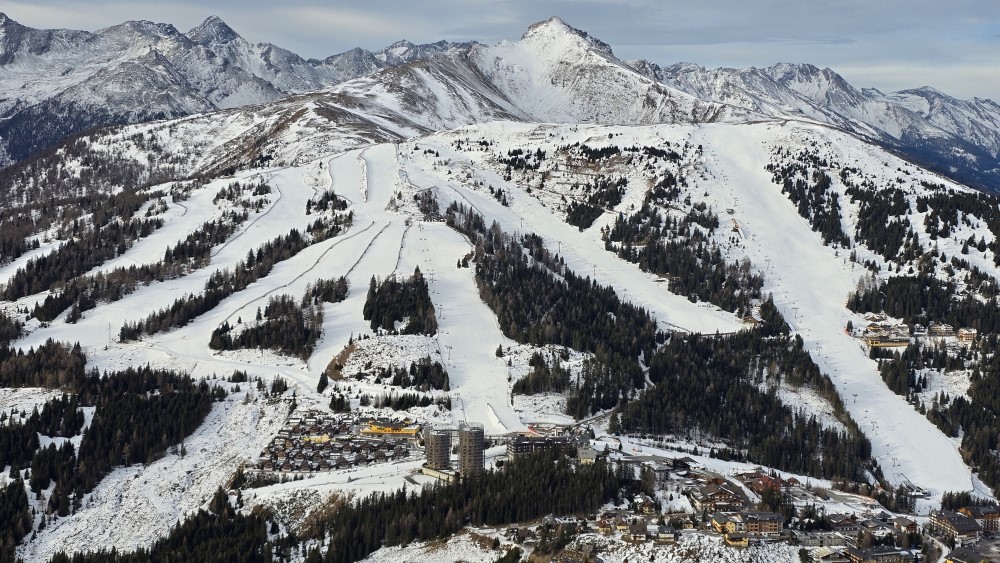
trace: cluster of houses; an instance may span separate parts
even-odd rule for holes
[[[811,560],[821,563],[909,563],[915,560],[917,550],[894,547],[895,543],[911,535],[925,532],[957,547],[943,560],[958,563],[1000,561],[975,551],[981,537],[1000,530],[1000,510],[991,506],[968,506],[955,511],[941,510],[933,513],[923,529],[914,519],[890,514],[873,501],[857,514],[824,514],[822,529],[801,530],[785,528],[785,515],[759,510],[755,498],[774,492],[786,493],[798,503],[827,499],[833,491],[818,491],[802,485],[798,480],[760,471],[750,471],[727,477],[702,468],[691,457],[669,458],[658,456],[625,455],[619,461],[634,469],[637,479],[651,472],[655,477],[656,496],[640,493],[633,495],[628,507],[598,513],[593,520],[553,520],[547,524],[550,535],[554,530],[571,535],[598,534],[633,543],[674,544],[686,530],[717,534],[726,545],[737,548],[768,542],[787,541],[808,549]],[[507,446],[514,457],[536,449],[569,449],[567,440],[539,439],[513,441]],[[668,490],[684,495],[692,507],[681,512],[665,511],[659,495]],[[513,527],[507,531],[508,539],[529,544],[538,540],[538,531],[528,527]],[[600,543],[582,539],[577,545],[599,550]]]
[[[659,543],[673,543],[677,541],[680,533],[678,527],[659,524],[647,517],[611,512],[607,512],[600,515],[594,526],[596,532],[604,535],[621,534],[622,539],[632,542],[644,542],[651,541]],[[690,522],[684,522],[684,526],[691,527]]]
[[[888,533],[900,534],[911,534],[921,532],[918,524],[909,518],[899,517],[888,519],[883,516],[872,520],[860,520],[854,517],[829,517],[834,532],[829,533],[828,543],[818,544],[800,540],[802,546],[824,546],[813,553],[814,561],[825,563],[906,563],[913,561],[912,552],[885,545],[876,545],[865,547],[854,545],[851,539],[868,532],[876,539],[885,538]],[[955,544],[956,548],[945,557],[945,561],[957,563],[980,563],[988,561],[1000,561],[1000,557],[979,553],[975,548],[983,535],[995,533],[1000,523],[1000,510],[992,506],[967,506],[956,511],[939,510],[932,513],[925,527],[926,531],[942,541]]]
[[[318,414],[306,414],[301,416],[290,418],[285,426],[259,456],[257,463],[258,469],[271,472],[294,473],[313,473],[402,459],[410,456],[412,438],[407,435],[395,436],[372,432],[373,428],[382,429],[388,424],[384,421],[363,421],[347,415],[337,417]],[[397,423],[396,426],[407,427]]]
[[[955,329],[952,325],[945,323],[931,323],[927,328],[920,324],[914,324],[911,332],[911,327],[888,318],[884,313],[867,313],[864,318],[868,324],[862,331],[861,338],[871,347],[907,347],[911,342],[911,333],[913,338],[956,338],[959,343],[964,344],[973,342],[978,335],[976,328],[967,327]]]

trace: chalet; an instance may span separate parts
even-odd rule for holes
[[[724,533],[726,529],[729,519],[727,515],[722,513],[716,513],[711,516],[710,524],[717,532]]]
[[[968,343],[973,342],[976,338],[977,334],[977,330],[974,328],[962,328],[958,330],[957,335],[959,342]]]
[[[666,542],[676,542],[679,538],[679,532],[672,528],[667,526],[658,526],[656,540],[661,543]]]
[[[589,465],[595,463],[597,458],[597,451],[593,448],[589,446],[578,448],[577,455],[578,462],[582,465]]]
[[[964,546],[978,541],[982,527],[972,518],[964,514],[942,509],[933,513],[927,526],[932,533],[954,540],[957,545]]]
[[[848,535],[855,535],[861,530],[861,526],[858,524],[857,519],[854,515],[838,514],[833,514],[828,517],[832,529],[838,532]]]
[[[567,451],[571,449],[569,438],[565,437],[533,436],[526,436],[520,435],[513,438],[507,445],[507,455],[509,459],[513,459],[527,455],[533,452],[555,450]]]
[[[906,517],[898,517],[891,520],[893,526],[896,531],[903,534],[916,533],[920,530],[916,522]]]
[[[638,520],[631,523],[628,527],[628,539],[635,541],[641,541],[643,542],[647,540],[648,531],[646,521]]]
[[[617,517],[615,520],[615,527],[617,531],[622,532],[626,532],[629,528],[629,524],[621,517]]]
[[[945,323],[931,323],[928,330],[930,336],[946,337],[955,335],[955,330],[952,325]]]
[[[902,552],[898,549],[886,546],[876,546],[868,548],[861,549],[854,547],[847,547],[846,554],[851,563],[908,563],[910,559],[906,552]]]
[[[746,502],[743,496],[730,485],[726,484],[720,485],[712,483],[697,489],[691,493],[691,500],[694,507],[699,510],[715,511],[732,510],[740,510],[745,506]]]
[[[842,534],[834,532],[827,532],[815,531],[813,532],[796,532],[794,536],[801,546],[806,547],[841,547],[847,545],[847,538]]]
[[[817,563],[850,563],[850,560],[847,555],[845,549],[839,548],[832,548],[825,547],[814,550],[812,554],[812,560]]]
[[[863,338],[869,347],[876,348],[907,347],[911,342],[908,336],[896,333],[889,334],[877,334],[867,335]]]
[[[665,483],[670,481],[672,466],[663,462],[657,462],[652,465],[652,470],[658,483]]]
[[[1000,510],[993,506],[968,506],[959,509],[957,512],[975,520],[980,526],[984,532],[993,533],[998,531],[998,524],[1000,524]]]
[[[516,542],[533,542],[537,537],[536,533],[529,528],[525,527],[516,528],[514,537]]]
[[[698,463],[692,458],[684,456],[686,457],[674,458],[672,461],[673,468],[677,470],[690,470],[698,466]]]
[[[886,522],[876,519],[866,519],[859,522],[860,529],[870,533],[876,538],[885,538],[894,532],[894,526]]]
[[[782,484],[780,478],[776,478],[767,475],[763,475],[748,482],[748,485],[756,494],[761,495],[768,491],[775,492],[780,491]]]
[[[597,529],[599,533],[604,534],[610,534],[614,531],[614,527],[612,523],[608,520],[602,519],[597,522]]]
[[[634,510],[643,514],[649,515],[657,513],[658,506],[656,502],[651,498],[645,495],[641,495],[635,498],[633,503],[634,507]]]

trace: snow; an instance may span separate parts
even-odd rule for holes
[[[767,161],[762,142],[778,125],[759,125],[750,127],[703,127],[694,137],[694,142],[709,147],[725,147],[725,151],[709,148],[705,168],[719,181],[717,197],[729,202],[745,233],[747,254],[758,267],[766,265],[766,289],[774,294],[775,302],[822,370],[830,375],[849,412],[872,442],[874,456],[878,459],[887,479],[894,484],[910,481],[939,495],[945,491],[974,489],[970,470],[962,461],[955,444],[881,382],[873,362],[859,343],[843,331],[848,315],[844,305],[847,296],[856,286],[856,275],[802,220],[796,220],[793,207],[760,164]]]
[[[251,463],[284,422],[285,404],[264,401],[249,391],[242,391],[215,405],[203,424],[184,443],[186,455],[182,457],[176,452],[170,452],[148,466],[135,465],[116,469],[85,497],[82,507],[72,517],[56,519],[38,533],[35,539],[19,548],[18,555],[28,560],[47,560],[58,551],[84,551],[98,546],[128,551],[147,546],[167,533],[178,520],[207,503],[218,487],[224,487],[239,465]]]
[[[40,410],[45,403],[62,395],[62,391],[39,388],[0,388],[0,413],[6,413],[10,418],[15,412],[24,414],[29,417],[33,409],[37,407]]]
[[[400,561],[405,561],[409,563],[428,563],[488,561],[494,561],[505,553],[504,549],[498,550],[488,549],[484,547],[467,533],[460,533],[443,541],[415,543],[405,547],[396,546],[382,548],[361,561],[361,563],[396,563]]]
[[[49,338],[82,343],[92,368],[111,369],[147,364],[190,371],[194,377],[226,376],[238,369],[267,381],[279,376],[288,380],[301,408],[326,409],[330,398],[315,392],[319,375],[353,338],[358,347],[347,363],[344,380],[330,383],[351,394],[383,392],[387,387],[351,378],[367,365],[404,365],[425,355],[442,362],[450,377],[451,414],[430,408],[410,413],[432,424],[482,423],[490,435],[526,430],[529,424],[573,422],[562,414],[564,397],[550,394],[511,398],[512,383],[527,373],[531,353],[561,354],[563,350],[520,345],[504,336],[495,316],[479,297],[472,268],[459,268],[456,263],[474,249],[466,238],[439,222],[423,221],[411,204],[415,192],[431,189],[444,209],[453,200],[469,205],[510,233],[536,232],[577,273],[614,287],[620,297],[648,310],[664,330],[728,334],[744,327],[732,313],[673,294],[654,276],[604,250],[599,230],[614,218],[609,212],[583,233],[564,222],[557,203],[564,187],[529,193],[517,179],[505,182],[491,155],[512,146],[547,149],[575,142],[662,146],[663,142],[704,146],[703,156],[682,164],[693,189],[717,210],[731,208],[746,239],[724,248],[732,261],[747,258],[766,276],[766,288],[822,370],[831,376],[849,412],[872,442],[875,455],[891,483],[911,482],[932,491],[932,501],[948,490],[989,493],[961,460],[956,443],[885,387],[862,346],[842,330],[848,319],[858,319],[844,308],[846,298],[864,272],[823,244],[764,170],[774,146],[800,147],[814,138],[830,143],[865,170],[906,166],[885,153],[829,129],[799,124],[608,127],[497,122],[424,137],[411,142],[340,150],[360,141],[346,133],[325,150],[314,138],[292,152],[317,155],[315,160],[285,167],[251,170],[195,188],[188,201],[168,204],[165,226],[102,268],[158,260],[164,249],[221,212],[210,200],[227,182],[265,180],[274,190],[265,209],[242,224],[228,242],[214,249],[210,265],[178,279],[153,283],[114,303],[102,303],[73,326],[60,318],[45,326],[33,322],[18,346],[36,346]],[[242,463],[252,462],[285,421],[283,403],[243,402],[243,391],[213,409],[208,421],[186,441],[187,457],[170,454],[147,467],[118,468],[100,484],[76,515],[56,521],[23,548],[25,558],[41,558],[67,546],[99,545],[128,549],[147,544],[204,501]],[[305,203],[326,188],[347,198],[355,218],[352,228],[277,265],[272,272],[186,326],[128,343],[114,342],[120,324],[136,320],[186,294],[200,292],[212,271],[235,266],[246,252],[307,223]],[[341,276],[348,280],[350,294],[344,302],[324,305],[323,335],[307,362],[256,349],[219,353],[208,348],[210,334],[223,322],[250,319],[273,294],[301,296],[308,283]],[[370,278],[409,274],[418,266],[428,282],[440,330],[433,337],[373,335],[362,311]],[[330,493],[365,493],[423,486],[430,479],[415,475],[421,460],[336,471],[252,491],[247,502],[287,507],[294,512]],[[194,119],[176,125],[199,146],[219,147],[258,122],[235,119],[207,128]],[[839,429],[830,405],[808,390],[782,387],[778,393],[783,401]],[[606,437],[594,445],[639,455],[679,455],[659,442]],[[0,409],[29,408],[51,395],[38,389],[0,392]],[[672,562],[688,551],[678,548],[615,549],[610,560],[639,556]],[[500,146],[484,151],[455,149],[455,139],[497,139]],[[740,562],[786,557],[781,547],[742,551]],[[637,174],[617,212],[641,201],[644,185]],[[692,537],[681,544],[715,558],[715,539]],[[698,459],[720,473],[751,469],[751,465]],[[577,375],[586,354],[569,349],[566,365]],[[670,437],[683,451],[714,446],[695,436],[697,444]],[[510,207],[501,206],[489,192],[490,185],[507,193]],[[959,238],[984,232],[977,219]],[[17,306],[30,306],[44,294],[20,300]],[[425,557],[409,550],[388,557]],[[837,507],[857,506],[856,501],[839,499]],[[601,428],[603,412],[590,422]],[[670,507],[687,510],[679,498]],[[934,176],[921,172],[913,181]],[[0,275],[12,275],[11,264]]]

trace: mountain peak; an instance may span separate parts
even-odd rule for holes
[[[9,17],[4,13],[0,11],[0,29],[4,29],[8,30],[13,29],[27,29],[27,28],[15,20]]]
[[[405,38],[400,40],[395,42],[388,46],[386,49],[411,48],[417,46]]]
[[[950,98],[950,96],[933,87],[927,85],[916,88],[908,89],[900,91],[899,93],[903,93],[916,95],[927,98],[935,97],[938,98]]]
[[[210,43],[221,44],[232,42],[240,37],[238,33],[234,30],[220,18],[218,16],[212,15],[207,18],[198,26],[189,31],[186,35],[195,42],[206,44]]]
[[[187,32],[187,36],[194,41],[203,44],[210,43],[221,44],[228,43],[240,38],[239,34],[234,30],[220,18],[215,15],[207,17],[200,25]]]
[[[179,35],[178,31],[172,24],[162,23],[158,23],[147,20],[131,20],[123,23],[105,28],[97,31],[98,35],[125,35],[136,34],[148,37],[170,37]]]
[[[584,41],[588,47],[613,57],[611,46],[602,41],[591,36],[586,32],[573,27],[558,17],[552,17],[548,19],[531,25],[522,36],[522,40],[529,40],[535,38],[558,39],[561,37],[574,36],[579,39]]]

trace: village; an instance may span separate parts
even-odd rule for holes
[[[871,348],[892,348],[909,346],[913,341],[937,341],[942,342],[951,347],[968,346],[977,339],[978,332],[975,328],[963,327],[957,329],[948,323],[931,323],[926,327],[920,324],[909,325],[897,322],[891,319],[883,313],[869,313],[865,313],[865,321],[869,324],[860,331],[856,331],[854,326],[848,328],[852,335],[862,340]]]
[[[316,413],[309,413],[291,417],[257,459],[257,469],[266,472],[273,472],[299,476],[376,463],[405,459],[411,456],[414,442],[419,436],[420,427],[409,420],[396,420],[362,419],[355,415],[332,416]]]
[[[596,555],[616,543],[669,547],[683,541],[685,533],[713,537],[731,550],[778,543],[801,548],[811,561],[822,563],[897,563],[923,561],[926,546],[936,545],[948,562],[1000,561],[1000,511],[995,506],[970,504],[951,510],[937,510],[923,517],[894,514],[866,494],[847,492],[760,468],[726,472],[710,469],[695,456],[631,453],[609,447],[608,436],[595,441],[588,427],[551,425],[533,428],[529,432],[503,436],[485,436],[481,425],[463,424],[457,428],[423,425],[412,419],[365,418],[355,414],[337,415],[306,413],[292,417],[259,457],[257,471],[292,478],[374,464],[425,459],[418,472],[431,479],[422,483],[453,482],[462,476],[502,465],[538,451],[557,451],[581,464],[612,462],[626,468],[625,501],[582,518],[549,516],[537,522],[519,523],[497,532],[504,540],[528,550],[558,550],[558,561],[597,561]],[[919,497],[924,491],[914,490],[907,493]]]
[[[778,543],[800,548],[799,556],[818,563],[897,563],[925,561],[925,546],[936,546],[944,561],[954,563],[1000,561],[999,510],[993,505],[971,505],[952,510],[937,510],[922,518],[893,514],[869,496],[810,485],[794,477],[784,477],[763,470],[741,471],[726,475],[707,469],[689,456],[625,455],[613,451],[598,453],[598,458],[608,456],[631,468],[635,476],[627,502],[583,518],[558,518],[550,515],[535,526],[512,526],[503,532],[505,538],[531,549],[554,538],[562,538],[567,548],[555,561],[598,561],[597,555],[616,541],[632,545],[648,544],[666,548],[682,542],[686,533],[718,538],[720,543],[735,550]],[[770,503],[778,504],[778,512],[770,511]],[[589,452],[579,462],[589,463]]]

